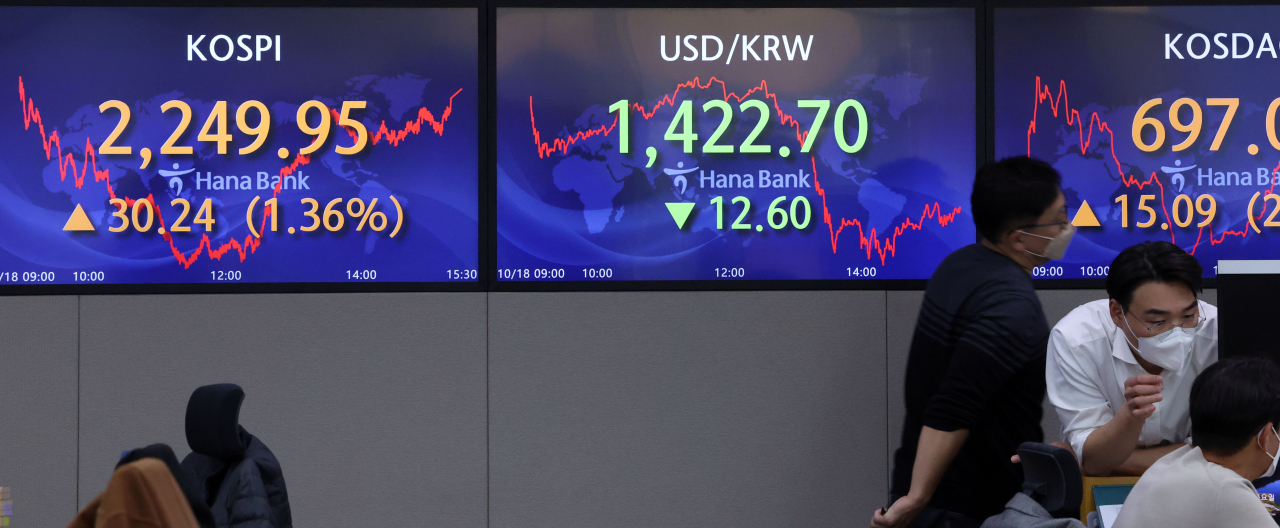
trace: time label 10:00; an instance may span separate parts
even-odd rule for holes
[[[346,199],[346,205],[342,208],[343,198],[329,200],[321,215],[319,202],[312,198],[303,198],[300,203],[311,207],[302,214],[311,220],[311,224],[297,228],[304,232],[316,231],[322,226],[329,232],[339,232],[347,225],[346,216],[351,217],[357,231],[363,231],[366,225],[375,232],[382,232],[388,228],[390,221],[383,211],[373,211],[378,204],[378,198],[372,198],[367,205],[359,198]],[[119,233],[132,229],[141,233],[149,232],[155,223],[156,209],[150,198],[135,200],[131,207],[126,200],[117,198],[108,202],[117,208],[111,215],[120,220],[119,225],[108,226],[108,231]],[[190,214],[192,206],[190,202],[182,197],[170,201],[170,207],[182,208],[176,220],[167,228],[162,224],[157,231],[162,235],[168,232],[184,233],[192,230],[191,226],[182,224]],[[212,232],[217,221],[213,208],[212,199],[206,198],[198,209],[191,223],[202,225],[206,232]],[[278,232],[280,211],[277,198],[273,197],[263,202],[264,215],[270,218],[270,231]],[[250,203],[246,211],[246,224],[255,237],[262,237],[254,225],[254,211],[261,197],[255,197]],[[398,215],[389,237],[394,238],[403,224],[404,214],[397,198],[390,196]],[[295,228],[289,227],[288,231],[294,234]]]
[[[1060,278],[1064,276],[1065,270],[1063,266],[1046,265],[1033,268],[1031,273],[1034,278]],[[1105,278],[1109,273],[1109,266],[1103,265],[1097,266],[1080,266],[1080,277],[1094,277]]]
[[[296,112],[296,122],[300,131],[315,138],[311,144],[298,150],[298,154],[307,155],[317,151],[328,139],[334,120],[352,136],[355,144],[348,146],[335,145],[335,152],[342,155],[354,155],[363,150],[369,142],[369,133],[363,123],[350,117],[352,111],[366,108],[366,101],[342,101],[341,112],[335,112],[320,101],[312,100],[301,105]],[[235,112],[235,123],[241,133],[255,137],[252,143],[237,150],[240,155],[249,155],[264,145],[270,134],[272,120],[269,109],[260,101],[250,100],[241,104]],[[233,137],[228,131],[228,101],[217,101],[197,137],[197,141],[216,144],[217,154],[226,154]],[[100,114],[115,109],[120,115],[119,123],[96,151],[104,155],[132,155],[132,147],[114,144],[128,128],[131,120],[131,108],[120,100],[109,100],[99,106]],[[161,106],[162,112],[179,111],[182,120],[160,149],[160,155],[193,155],[194,147],[175,144],[185,133],[193,120],[193,112],[189,104],[181,100],[170,100]],[[250,109],[257,113],[257,124],[250,127],[247,116]],[[311,126],[307,117],[314,112],[319,114],[318,126]],[[150,149],[143,148],[144,169],[150,161]],[[280,158],[288,157],[288,150],[282,147],[278,152]]]
[[[536,280],[551,279],[566,279],[566,272],[563,268],[535,269],[525,268],[521,269],[498,269],[498,279],[505,280],[525,280],[532,279]],[[582,279],[613,279],[613,270],[609,268],[582,268]]]
[[[868,132],[868,119],[866,110],[858,101],[850,99],[839,104],[834,113],[834,130],[836,141],[844,152],[851,154],[860,151],[865,145]],[[694,142],[700,138],[693,124],[693,102],[685,99],[680,104],[664,135],[664,140],[683,143],[683,153],[694,153]],[[756,99],[749,99],[738,105],[738,111],[743,114],[754,110],[759,117],[755,126],[736,151],[743,153],[771,153],[771,145],[756,145],[755,141],[766,128],[772,112],[771,107],[763,101]],[[717,144],[728,129],[734,114],[733,107],[725,100],[713,99],[701,105],[704,114],[717,109],[721,114],[720,124],[702,146],[702,154],[735,153],[736,146]],[[807,132],[803,134],[802,153],[809,153],[831,106],[831,100],[798,100],[797,107],[817,110],[817,115]],[[630,113],[633,108],[643,111],[642,107],[627,100],[620,100],[609,107],[609,112],[618,112],[619,138],[619,152],[625,154],[630,153]],[[848,143],[844,123],[848,110],[854,110],[858,123],[856,140],[852,143]]]

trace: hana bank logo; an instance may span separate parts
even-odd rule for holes
[[[683,169],[685,163],[681,162],[677,162],[677,169],[663,169],[664,175],[673,176],[672,183],[673,188],[679,185],[679,195],[685,194],[688,184],[687,178],[684,175],[700,169],[696,166],[690,169]]]
[[[1170,182],[1172,184],[1176,184],[1178,192],[1181,192],[1185,184],[1185,180],[1182,173],[1193,169],[1197,167],[1197,165],[1192,165],[1185,167],[1181,167],[1181,160],[1175,160],[1175,167],[1166,166],[1162,166],[1161,169],[1166,174],[1171,175]]]
[[[179,170],[180,164],[175,162],[172,166],[174,170],[158,170],[160,175],[168,179],[169,187],[174,190],[174,196],[180,196],[184,186],[184,182],[181,176],[192,172],[196,169],[193,167],[184,171]]]

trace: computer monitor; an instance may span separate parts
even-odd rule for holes
[[[1265,301],[1273,296],[1269,292],[1280,292],[1280,260],[1219,260],[1218,267],[1219,358],[1253,356],[1266,357],[1280,363],[1280,347],[1275,344],[1265,330],[1273,323],[1273,312]],[[1254,481],[1254,485],[1262,496],[1270,511],[1280,524],[1273,496],[1280,492],[1280,477],[1270,477]]]
[[[1280,350],[1268,332],[1263,331],[1275,322],[1275,313],[1266,301],[1275,297],[1270,292],[1280,293],[1280,260],[1220,260],[1218,266],[1219,351],[1220,358],[1250,355],[1267,357],[1280,362]]]

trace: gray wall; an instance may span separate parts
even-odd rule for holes
[[[862,525],[886,498],[891,455],[901,428],[903,371],[921,292],[816,292],[542,293],[404,293],[398,294],[0,297],[0,486],[13,487],[13,528],[61,527],[104,487],[121,451],[158,441],[186,455],[182,413],[191,390],[204,383],[236,382],[247,390],[240,421],[272,448],[284,467],[297,527],[426,525],[451,527],[828,526]],[[1101,291],[1042,291],[1046,312],[1053,323],[1078,304],[1104,296]],[[1046,412],[1046,437],[1059,436],[1056,415]]]

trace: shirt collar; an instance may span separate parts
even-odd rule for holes
[[[1112,356],[1124,362],[1134,365],[1140,366],[1132,352],[1122,328],[1116,325],[1107,312],[1104,324],[1110,325],[1112,329]]]

